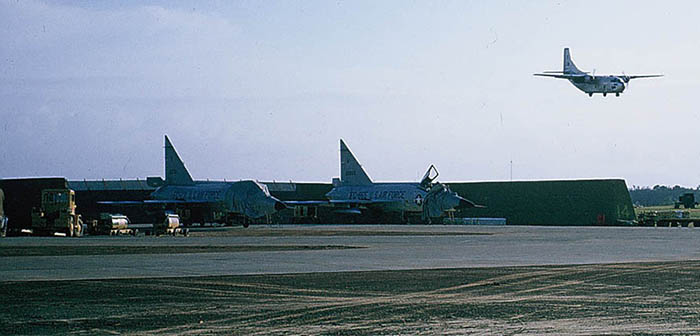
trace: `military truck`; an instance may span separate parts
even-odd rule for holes
[[[42,191],[40,208],[33,208],[31,215],[32,220],[30,229],[21,231],[34,235],[52,235],[72,237],[82,236],[83,230],[83,223],[80,215],[76,214],[75,193],[72,189],[46,189]]]
[[[695,201],[695,197],[694,193],[690,192],[691,193],[684,193],[683,195],[679,196],[679,200],[676,202],[674,202],[674,208],[676,209],[680,209],[682,205],[685,209],[693,209],[699,204]]]
[[[700,223],[700,218],[693,215],[690,211],[676,210],[653,210],[639,213],[637,220],[640,226],[652,226],[675,227],[695,227],[695,222]]]
[[[5,216],[4,209],[3,203],[4,205],[4,193],[2,189],[0,189],[0,237],[5,237],[7,233],[7,224],[8,220]]]

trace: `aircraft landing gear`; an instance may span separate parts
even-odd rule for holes
[[[616,94],[616,97],[619,97],[620,95],[620,94],[618,91]]]
[[[589,97],[592,97],[593,95],[593,93],[588,93]]]
[[[607,95],[607,93],[604,92],[603,95],[605,98]]]

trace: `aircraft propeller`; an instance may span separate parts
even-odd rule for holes
[[[629,88],[630,82],[630,76],[626,75],[624,71],[622,71],[622,76],[620,76],[620,79],[624,82],[626,87]]]

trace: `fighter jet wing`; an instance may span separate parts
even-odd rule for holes
[[[290,206],[303,205],[323,205],[344,204],[366,204],[383,203],[387,203],[396,202],[400,200],[360,200],[354,199],[356,200],[339,200],[317,201],[283,201],[283,203]]]
[[[292,206],[299,205],[330,205],[329,201],[281,201],[286,205]]]
[[[95,203],[99,204],[108,205],[142,205],[145,203],[142,201],[98,201]]]
[[[360,200],[354,199],[356,200],[330,200],[330,203],[333,204],[372,204],[387,203],[400,202],[404,200]]]
[[[142,201],[100,201],[96,202],[97,204],[110,205],[125,205],[125,206],[157,204],[201,204],[216,203],[215,201],[195,200],[191,200],[187,201],[183,200],[144,200]]]
[[[146,204],[201,204],[218,203],[218,201],[206,200],[144,200],[143,202]]]

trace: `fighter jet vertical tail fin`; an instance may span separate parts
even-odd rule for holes
[[[569,48],[564,48],[563,70],[564,75],[565,74],[580,74],[584,73],[584,72],[577,68],[571,59]]]
[[[165,135],[165,185],[193,185],[195,184],[187,169],[175,150],[167,135]]]
[[[340,143],[340,162],[341,176],[340,183],[347,185],[371,185],[372,181],[341,138]]]

